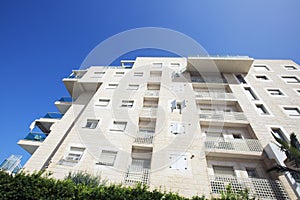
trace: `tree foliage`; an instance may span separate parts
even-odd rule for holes
[[[71,200],[76,199],[81,200],[91,199],[108,200],[112,200],[116,199],[121,200],[127,200],[131,199],[142,200],[146,199],[173,200],[188,200],[188,198],[183,197],[175,193],[162,191],[159,189],[150,190],[147,186],[139,184],[134,187],[126,187],[120,184],[119,185],[113,184],[105,184],[100,178],[96,178],[85,173],[77,173],[68,175],[65,180],[59,180],[51,178],[41,172],[31,174],[27,174],[23,172],[13,175],[0,170],[0,198],[4,200],[19,199],[29,200],[58,199]],[[217,199],[231,200],[248,199],[248,193],[242,192],[236,195],[229,187],[225,192],[221,194],[221,198],[212,198]],[[191,200],[202,200],[207,199],[203,196],[194,196]]]

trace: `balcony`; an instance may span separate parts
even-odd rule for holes
[[[209,121],[225,121],[235,123],[240,123],[249,124],[246,117],[243,113],[244,112],[230,112],[218,111],[214,111],[202,110],[200,114],[199,113],[200,120]]]
[[[136,144],[147,145],[151,145],[153,142],[154,130],[140,130],[138,133],[136,138],[135,139],[134,143]]]
[[[145,96],[152,97],[158,97],[159,95],[159,90],[148,90],[145,92]]]
[[[191,82],[200,83],[227,83],[227,82],[224,78],[220,76],[221,77],[208,78],[204,78],[200,76],[201,77],[191,77]]]
[[[249,190],[249,196],[251,197],[255,197],[255,198],[268,200],[272,199],[276,200],[277,199],[289,199],[280,181],[278,180],[273,180],[257,178],[241,178],[226,176],[211,176],[209,177],[210,181],[210,185],[211,193],[214,194],[220,194],[221,191],[226,191],[226,186],[230,184],[234,192],[240,192],[238,191],[243,190],[246,188]]]
[[[71,97],[63,97],[61,98],[55,102],[55,104],[60,113],[66,113],[69,108],[71,107],[72,103],[73,101],[74,103],[74,99]]]
[[[210,137],[206,139],[205,144],[206,151],[209,155],[213,156],[230,157],[248,158],[249,156],[252,160],[253,159],[255,158],[260,159],[263,149],[258,140],[254,139],[224,139],[223,137],[215,138]]]
[[[149,107],[143,107],[140,113],[140,117],[151,118],[156,118],[157,112],[157,108]]]
[[[125,174],[125,178],[124,183],[127,185],[135,185],[139,183],[147,185],[149,184],[150,170],[151,169],[143,168],[138,168],[131,166],[130,166]]]
[[[63,116],[64,115],[58,112],[49,112],[42,118],[53,119],[61,119]]]
[[[47,136],[48,135],[40,132],[31,132],[23,139],[18,141],[18,145],[19,145],[24,149],[31,154],[33,154],[39,146],[40,146]]]
[[[212,92],[195,92],[195,95],[196,99],[213,100],[213,99],[216,100],[227,100],[236,101],[236,100],[235,96],[231,93]]]

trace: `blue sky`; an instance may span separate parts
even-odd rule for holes
[[[246,0],[242,1],[234,0],[197,0],[181,1],[177,0],[151,1],[98,1],[78,1],[74,0],[48,1],[30,0],[26,1],[8,0],[0,0],[0,35],[1,87],[2,94],[1,103],[2,107],[0,132],[2,136],[0,142],[0,161],[11,154],[23,155],[23,163],[31,156],[17,145],[17,141],[27,135],[30,123],[35,119],[41,117],[50,111],[56,111],[54,101],[68,94],[61,80],[65,76],[69,75],[72,69],[78,69],[83,60],[94,47],[107,38],[125,30],[142,27],[162,27],[172,29],[183,33],[194,39],[204,47],[210,55],[246,55],[259,59],[291,59],[299,63],[300,41],[299,37],[300,29],[299,12],[300,0],[263,0]],[[128,54],[126,58],[134,54]]]

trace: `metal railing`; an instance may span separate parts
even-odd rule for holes
[[[195,77],[191,77],[191,82],[204,83],[227,83],[226,79],[219,77],[213,78],[209,78]]]
[[[38,133],[33,132],[29,133],[24,139],[26,140],[39,141],[41,142],[44,141],[47,136],[47,135],[43,133]]]
[[[214,91],[210,92],[195,92],[196,99],[197,98],[205,98],[220,99],[230,99],[234,100],[235,98],[235,96],[231,93],[214,92],[213,92]]]
[[[205,142],[205,145],[206,149],[218,149],[225,150],[242,151],[247,152],[251,151],[256,152],[262,152],[263,149],[261,145],[258,140],[254,139],[225,139],[221,137],[217,138],[207,138]]]
[[[129,167],[126,173],[125,174],[125,179],[124,181],[126,185],[135,185],[139,183],[147,185],[148,183],[149,185],[150,169],[144,168],[139,168]]]
[[[137,135],[137,136],[134,141],[134,143],[139,144],[152,144],[153,142],[153,136],[155,132],[151,130],[140,130]]]
[[[145,96],[159,96],[159,90],[148,90],[145,92]]]
[[[238,192],[247,188],[249,191],[249,196],[251,197],[255,197],[259,199],[289,199],[280,181],[279,180],[275,180],[256,178],[243,178],[220,176],[211,176],[209,177],[210,181],[210,185],[211,191],[214,194],[220,194],[221,191],[226,191],[226,187],[230,184],[232,189],[234,192]]]
[[[201,113],[199,115],[200,119],[206,119],[223,120],[231,120],[236,121],[234,120],[243,121],[247,121],[247,119],[245,115],[241,112],[233,112],[215,111],[201,111]]]

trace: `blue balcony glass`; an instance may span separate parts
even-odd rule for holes
[[[46,134],[42,133],[36,133],[32,132],[30,133],[24,138],[25,140],[40,141],[44,141],[47,136]]]
[[[63,116],[64,115],[58,112],[48,112],[43,118],[57,119],[61,119]]]
[[[57,101],[66,102],[72,102],[75,100],[71,97],[62,97]]]

